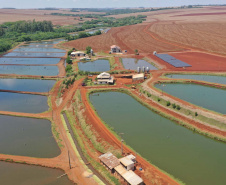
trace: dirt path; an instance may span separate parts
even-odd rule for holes
[[[85,157],[83,154],[81,149],[77,141],[73,135],[74,134],[71,134],[71,135],[76,146],[79,153],[79,154],[86,165],[93,173],[94,174],[100,179],[101,179],[101,180],[104,184],[109,185],[109,183],[100,175],[98,171],[94,168],[93,167]],[[63,115],[68,128],[70,133],[74,133],[73,132],[73,131],[70,124],[68,119],[65,113]]]

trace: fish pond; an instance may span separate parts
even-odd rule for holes
[[[216,141],[196,133],[177,124],[172,121],[161,116],[142,105],[130,96],[126,94],[118,92],[99,92],[89,96],[95,109],[104,122],[114,129],[117,133],[124,133],[123,138],[127,144],[149,161],[161,169],[165,171],[189,185],[211,185],[215,184],[222,185],[226,184],[226,179],[225,175],[226,167],[226,144],[221,142]]]
[[[25,75],[42,76],[57,76],[59,72],[58,67],[56,66],[31,66],[7,65],[1,65],[0,68],[0,74],[12,74]]]
[[[65,50],[54,48],[33,48],[23,47],[19,47],[15,49],[14,48],[13,53],[14,51],[19,52],[65,52]]]
[[[24,47],[27,47],[30,48],[28,47],[33,48],[52,48],[55,46],[52,44],[24,44],[26,45],[22,45],[18,46],[23,48]]]
[[[30,79],[17,79],[11,78],[13,79],[8,79],[0,78],[0,89],[6,90],[21,91],[38,92],[47,92],[51,90],[56,81],[54,80],[48,80]]]
[[[209,82],[214,83],[222,84],[226,84],[226,76],[221,76],[205,75],[195,75],[191,74],[193,75],[187,74],[189,75],[183,74],[185,75],[181,74],[168,74],[170,75],[166,75],[166,77],[176,79],[188,79],[197,80]]]
[[[21,117],[17,117],[11,116],[0,115],[0,153],[5,154],[25,156],[33,157],[46,158],[50,158],[58,156],[60,154],[60,150],[53,136],[51,129],[51,122],[47,120]]]
[[[80,71],[98,72],[100,72],[109,71],[110,69],[110,65],[108,60],[104,59],[98,59],[98,60],[87,62],[78,62],[78,67]]]
[[[133,58],[121,58],[122,60],[123,65],[125,69],[136,70],[137,70],[138,66],[139,67],[142,69],[143,67],[147,68],[148,66],[149,70],[157,70],[157,68],[148,62],[144,60],[140,60]]]
[[[204,108],[207,109],[224,114],[226,114],[226,90],[211,87],[193,84],[166,84],[163,86],[158,84],[154,86],[160,89],[169,94],[186,101]]]
[[[42,44],[46,45],[51,44],[49,45],[57,44],[62,41],[64,41],[64,39],[58,39],[51,41],[47,41],[33,42],[28,42],[24,44],[30,44],[30,45],[34,44],[37,45]]]
[[[65,55],[65,51],[64,53],[57,53],[45,52],[41,53],[40,51],[40,53],[36,52],[11,52],[6,54],[3,56],[8,57],[62,57]]]
[[[36,95],[26,94],[14,93],[4,92],[0,92],[0,111],[10,111],[15,112],[34,113],[40,113],[48,110],[47,98],[46,96]]]
[[[0,184],[5,185],[16,185],[14,184],[21,185],[69,185],[73,185],[73,183],[69,180],[67,176],[62,176],[61,178],[57,178],[65,173],[65,172],[61,170],[42,167],[38,166],[22,164],[13,163],[5,162],[0,162]]]
[[[13,58],[3,57],[1,58],[0,59],[0,64],[12,64],[29,65],[44,65],[55,64],[59,63],[60,59],[58,58]]]

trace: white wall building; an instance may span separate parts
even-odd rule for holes
[[[114,84],[114,77],[109,74],[109,73],[104,72],[102,73],[97,76],[97,80],[98,84]]]

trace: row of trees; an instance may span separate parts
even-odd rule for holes
[[[40,21],[36,22],[35,20],[31,21],[19,21],[15,22],[9,26],[8,26],[6,22],[3,26],[5,26],[7,27],[9,31],[13,32],[24,33],[33,33],[38,31],[45,32],[53,32],[53,26],[51,21]]]

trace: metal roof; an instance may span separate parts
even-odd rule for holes
[[[127,171],[122,165],[118,165],[120,166],[115,167],[116,172],[120,174],[129,184],[134,185],[138,185],[142,183],[143,181],[142,179],[131,170]]]
[[[191,65],[184,62],[175,58],[170,55],[166,54],[155,54],[155,56],[156,56],[162,60],[174,66],[175,67],[191,67]]]
[[[135,74],[131,77],[134,78],[144,78],[144,74],[142,73],[138,74]]]
[[[99,155],[99,159],[110,169],[113,169],[114,168],[120,164],[120,162],[117,157],[115,157],[112,153],[108,152],[104,154],[100,156]]]
[[[99,78],[110,78],[110,74],[105,72],[104,72],[100,74],[96,77]]]
[[[80,51],[75,51],[77,52],[73,52],[70,54],[86,54],[84,52]]]
[[[130,159],[126,157],[124,157],[119,159],[121,163],[125,166],[128,166],[135,163]]]

